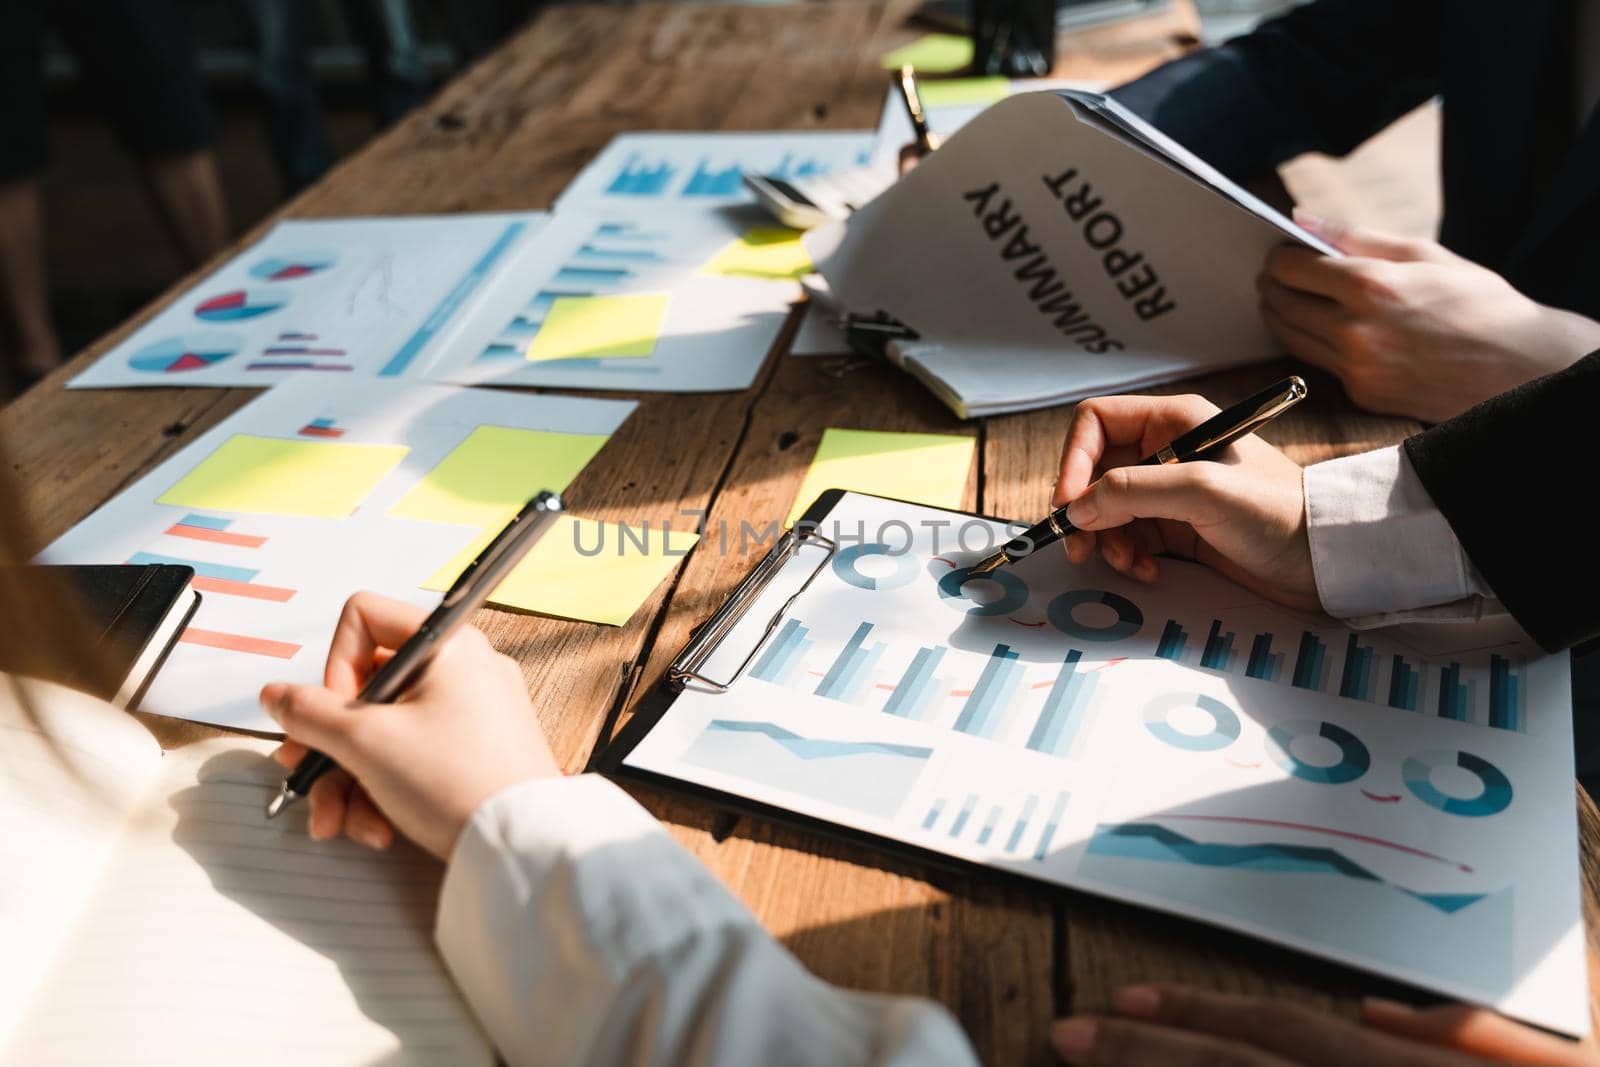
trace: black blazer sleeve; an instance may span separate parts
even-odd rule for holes
[[[1245,181],[1269,175],[1277,164],[1311,149],[1340,156],[1439,91],[1445,0],[1319,0],[1266,23],[1250,34],[1168,64],[1112,92],[1118,100],[1234,179]]]
[[[1489,587],[1528,633],[1551,652],[1600,634],[1600,550],[1592,522],[1600,480],[1593,468],[1594,419],[1600,406],[1600,352],[1593,353],[1564,371],[1534,381],[1488,401],[1409,440],[1404,448],[1419,477]]]

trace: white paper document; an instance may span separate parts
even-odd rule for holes
[[[430,608],[439,600],[439,573],[500,526],[538,489],[562,491],[635,407],[631,402],[474,390],[402,381],[300,380],[284,384],[249,404],[130,486],[43,551],[41,561],[56,563],[167,563],[193,566],[202,603],[146,694],[141,709],[242,729],[277,730],[256,703],[259,688],[270,681],[320,684],[330,640],[344,601],[357,590],[372,590]]]
[[[984,579],[966,581],[966,568],[1015,533],[986,520],[848,493],[820,527],[840,549],[802,548],[727,636],[702,673],[722,681],[754,650],[749,667],[725,694],[691,683],[622,763],[938,853],[1214,923],[1579,1035],[1589,1028],[1573,776],[1569,658],[1543,656],[1502,631],[1466,626],[1417,631],[1351,631],[1328,619],[1282,610],[1199,566],[1166,559],[1156,586],[1128,582],[1101,564],[1072,566],[1053,548]],[[818,573],[767,634],[768,624],[811,572]]]
[[[800,293],[798,278],[812,268],[797,232],[784,228],[750,205],[726,204],[664,210],[604,206],[558,213],[533,241],[510,260],[469,319],[461,321],[427,367],[426,377],[449,382],[649,391],[720,391],[746,388],[756,376]]]
[[[268,386],[300,376],[322,379],[404,375],[438,344],[449,327],[473,314],[475,300],[514,250],[535,238],[548,215],[541,213],[463,215],[286,221],[176,300],[70,382],[68,387]]]
[[[807,178],[861,166],[868,162],[873,136],[870,131],[707,132],[630,133],[618,135],[566,188],[556,202],[557,211],[592,210],[597,208],[696,209],[722,204],[755,202],[752,194],[744,187],[742,175],[748,171],[789,179]]]
[[[804,241],[838,301],[852,313],[887,313],[917,335],[891,344],[888,354],[965,417],[1042,407],[1271,357],[1279,350],[1260,318],[1255,281],[1270,250],[1284,241],[1331,249],[1099,94],[1030,93],[1011,97],[986,110],[914,170],[844,223],[808,232]]]
[[[442,867],[405,841],[381,853],[345,841],[311,842],[302,809],[268,823],[261,813],[284,773],[268,756],[273,744],[241,738],[203,742],[165,753],[134,719],[76,693],[30,683],[30,703],[46,716],[43,730],[10,700],[0,701],[0,856],[0,930],[8,951],[0,980],[0,1065],[38,1067],[116,1063],[165,1067],[286,1064],[312,1056],[319,1062],[489,1065],[494,1055],[433,949],[432,926]]]

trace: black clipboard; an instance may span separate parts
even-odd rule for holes
[[[663,719],[685,687],[681,652],[667,676],[641,699],[631,720],[593,760],[589,769],[611,776],[657,786],[700,799],[733,814],[769,820],[863,849],[873,858],[916,866],[924,877],[928,870],[969,877],[975,875],[1040,894],[1042,899],[1056,901],[1085,896],[1109,900],[1235,937],[1262,950],[1286,954],[1327,972],[1361,976],[1358,980],[1375,993],[1427,1003],[1442,1002],[1450,998],[1379,969],[1337,959],[1232,925],[1185,912],[1181,907],[1126,901],[1089,887],[1079,887],[935,850],[663,773],[626,765],[626,758]],[[809,506],[791,532],[798,539],[813,538],[846,493],[911,506],[924,506],[913,502],[834,488],[824,492]],[[749,585],[759,592],[763,566],[785,549],[786,534],[710,619],[696,630],[686,651],[712,631],[714,625]],[[771,620],[755,650],[744,660],[747,667],[770,639],[787,611],[811,583],[809,578]],[[975,512],[953,510],[949,513],[1001,523],[1007,521]],[[832,558],[832,552],[815,570],[820,573]]]
[[[1049,880],[955,856],[673,776],[628,765],[624,761],[666,715],[691,677],[715,685],[717,680],[698,677],[689,654],[700,641],[714,645],[751,606],[791,552],[806,544],[820,544],[831,549],[811,577],[825,569],[837,545],[817,532],[846,493],[916,507],[926,507],[915,502],[836,488],[823,491],[792,527],[740,583],[719,610],[695,631],[690,641],[674,660],[666,676],[640,700],[630,721],[592,761],[589,769],[606,775],[655,785],[706,801],[723,810],[782,823],[899,860],[958,874],[975,874],[1012,884],[1026,885],[1053,897],[1082,892]],[[747,656],[739,674],[767,644],[793,602],[809,587],[810,578],[769,621],[761,641]],[[1008,521],[974,512],[951,510],[952,514],[1001,523]]]

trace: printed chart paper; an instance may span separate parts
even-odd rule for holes
[[[555,203],[559,213],[573,210],[696,209],[726,204],[755,202],[742,183],[746,170],[787,179],[805,179],[866,164],[873,136],[869,131],[785,132],[718,132],[627,133],[618,136],[570,183]]]
[[[269,681],[318,683],[342,603],[355,591],[371,590],[431,608],[439,594],[425,587],[436,573],[470,545],[486,539],[540,488],[561,491],[633,410],[629,402],[465,390],[401,381],[304,379],[283,384],[240,410],[130,487],[46,549],[41,559],[56,563],[166,562],[193,565],[203,603],[149,690],[143,709],[247,730],[276,730],[256,705],[259,688]]]
[[[754,379],[801,293],[795,276],[810,264],[797,233],[777,227],[755,207],[711,205],[653,213],[637,210],[571,211],[557,215],[534,241],[513,257],[469,320],[464,320],[438,349],[425,374],[432,379],[465,384],[497,384],[650,391],[709,391],[743,389]]]
[[[1158,586],[1127,582],[1102,565],[1075,567],[1046,550],[987,579],[965,581],[966,568],[1010,535],[999,524],[847,494],[820,531],[841,544],[835,555],[803,548],[705,666],[715,678],[759,648],[747,672],[725,695],[690,688],[624,759],[625,764],[1015,873],[1201,919],[1505,1011],[1537,1024],[1579,1035],[1589,1029],[1573,783],[1568,657],[1543,657],[1481,627],[1437,627],[1431,633],[1358,631],[1275,607],[1197,565],[1164,560]],[[820,572],[763,645],[761,637],[779,605],[820,565]]]
[[[511,253],[536,235],[547,216],[542,213],[520,213],[289,221],[278,224],[262,240],[221,267],[69,383],[72,388],[147,386],[267,386],[298,376],[322,378],[405,374],[453,322],[471,315],[474,302]]]

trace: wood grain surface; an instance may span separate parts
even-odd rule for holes
[[[614,133],[640,129],[848,129],[874,126],[886,83],[877,56],[919,34],[903,23],[907,2],[838,1],[779,7],[660,5],[550,7],[536,22],[239,242],[254,240],[275,218],[543,208]],[[986,1064],[1047,1063],[1045,1025],[1062,1011],[1103,1006],[1119,983],[1158,977],[1283,996],[1346,1011],[1383,983],[1254,941],[1092,897],[928,869],[785,825],[724,814],[702,802],[656,788],[629,788],[807,964],[825,978],[857,988],[933,996],[956,1011]],[[579,770],[764,549],[711,551],[720,528],[783,518],[826,426],[969,433],[980,445],[963,506],[1008,518],[1042,514],[1054,483],[1069,407],[963,423],[893,370],[784,356],[793,318],[754,385],[743,393],[639,396],[639,409],[567,493],[583,515],[691,527],[707,512],[712,533],[625,627],[613,628],[490,610],[478,619],[498,647],[519,660],[558,757]],[[64,391],[63,382],[194,281],[193,277],[0,414],[0,437],[25,497],[39,548],[255,395],[251,390],[187,389]],[[1167,15],[1094,30],[1063,41],[1057,75],[1119,82],[1183,51],[1197,32],[1192,9],[1182,1]],[[1405,212],[1395,224],[1418,231],[1418,200],[1395,190],[1406,169],[1381,154],[1344,165],[1316,159],[1285,169],[1289,187],[1312,207],[1382,225],[1386,210]],[[1313,398],[1267,433],[1302,464],[1399,440],[1416,425],[1354,411],[1333,379],[1313,375]],[[1283,374],[1288,364],[1267,364],[1178,385],[1225,404]],[[1590,916],[1600,898],[1600,819],[1585,798],[1582,810]],[[216,733],[211,728],[145,716],[167,747]],[[1421,114],[1400,129],[1400,160],[1412,160],[1435,130]]]

